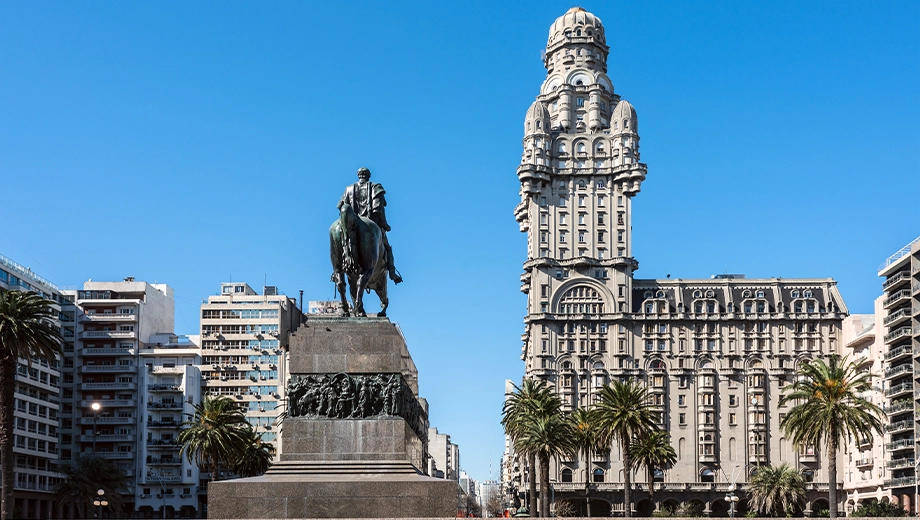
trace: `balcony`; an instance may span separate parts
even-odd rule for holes
[[[895,488],[900,487],[915,486],[916,482],[915,477],[904,477],[900,478],[891,479],[883,481],[886,488]]]
[[[78,334],[78,338],[83,339],[132,339],[136,338],[136,333],[133,331],[83,331]]]
[[[885,449],[891,451],[905,449],[913,449],[914,441],[914,437],[908,438],[895,441],[885,444]]]
[[[912,355],[912,348],[908,345],[897,348],[889,351],[884,354],[884,359],[887,361],[893,361],[899,358]]]
[[[898,401],[894,402],[883,410],[890,415],[896,414],[904,411],[913,409],[913,405],[912,401],[908,399]]]
[[[907,393],[912,393],[913,389],[913,382],[906,382],[892,387],[886,390],[885,393],[886,397],[893,398],[901,395]]]
[[[146,424],[147,428],[155,429],[164,428],[174,428],[172,429],[178,428],[179,424],[173,421],[148,421]]]
[[[887,344],[891,343],[905,336],[910,336],[912,332],[912,327],[908,325],[909,326],[904,326],[894,330],[884,336],[884,342]]]
[[[84,322],[102,323],[109,322],[133,322],[137,321],[137,315],[133,314],[113,313],[100,313],[95,314],[84,314],[80,316],[79,321]]]
[[[91,425],[95,423],[100,425],[115,424],[134,424],[136,420],[134,417],[98,417],[98,419],[91,416],[87,417],[86,416],[79,419],[79,424],[86,425]]]
[[[901,302],[910,298],[911,292],[909,289],[901,289],[890,296],[883,301],[883,308],[889,308]]]
[[[80,400],[80,407],[88,408],[92,406],[92,404],[97,403],[101,405],[103,409],[107,408],[124,407],[129,407],[134,408],[136,405],[136,401],[132,399],[128,400]]]
[[[94,441],[101,442],[131,442],[135,440],[133,435],[106,434],[95,436],[91,435],[80,435],[80,442],[90,443]]]
[[[85,365],[78,367],[78,373],[82,374],[91,373],[135,373],[137,368],[133,365]]]
[[[161,483],[182,483],[182,477],[173,475],[158,476],[156,475],[147,475],[144,485],[158,485]],[[161,499],[163,495],[160,493]]]
[[[182,464],[181,459],[172,457],[165,457],[161,458],[151,457],[147,457],[146,463],[152,465],[162,465],[177,466]]]
[[[907,363],[889,369],[885,371],[885,378],[891,378],[898,375],[908,373],[913,375],[913,369],[912,364]]]
[[[909,468],[915,467],[915,460],[912,458],[900,458],[891,460],[886,463],[886,467],[890,469]]]
[[[906,269],[896,273],[891,276],[883,283],[882,287],[884,292],[895,289],[900,286],[909,281],[910,277],[910,271]]]
[[[152,384],[147,387],[149,392],[183,392],[183,391],[180,385],[172,384]]]
[[[103,458],[110,459],[133,459],[135,455],[133,452],[96,452],[96,456],[97,455]]]
[[[149,439],[146,443],[148,449],[177,449],[179,446],[175,439],[166,440],[162,439]]]
[[[166,410],[176,410],[183,409],[183,403],[179,402],[147,402],[147,409]]]
[[[885,431],[890,433],[914,429],[914,420],[903,420],[893,423],[889,424],[885,426]]]
[[[135,351],[132,347],[131,349],[125,348],[84,348],[80,350],[82,356],[133,356]]]
[[[859,468],[864,468],[872,466],[874,463],[874,459],[870,457],[866,457],[855,461],[856,466]]]
[[[898,310],[884,318],[883,325],[888,326],[892,326],[905,320],[909,319],[911,315],[911,309],[905,308]]]
[[[80,389],[85,391],[86,390],[136,390],[137,386],[136,383],[130,382],[87,382],[85,383],[80,383]]]

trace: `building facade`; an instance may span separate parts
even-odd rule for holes
[[[21,359],[18,364],[14,397],[14,454],[15,458],[14,475],[14,514],[21,518],[49,518],[54,512],[54,488],[61,476],[56,470],[59,445],[60,380],[59,359],[33,359],[31,364]],[[68,305],[56,285],[7,257],[0,254],[0,292],[11,291],[32,291],[54,302],[53,308],[56,314],[53,325],[60,328],[63,337],[67,335],[62,326],[65,319],[62,309]]]
[[[428,427],[428,453],[430,457],[428,470],[427,474],[434,477],[447,479],[457,481],[459,478],[459,456],[459,447],[450,441],[450,435],[439,433],[436,427]]]
[[[286,354],[290,335],[304,320],[295,300],[282,294],[275,287],[267,286],[261,295],[244,282],[221,283],[220,293],[209,297],[201,307],[201,373],[205,394],[229,396],[236,399],[243,408],[248,421],[266,442],[271,442],[276,450],[276,457],[280,455],[281,445],[278,438],[278,417],[284,410],[285,386],[289,377]]]
[[[525,117],[522,161],[516,170],[522,187],[514,216],[529,239],[521,289],[528,297],[522,353],[526,377],[544,380],[553,385],[568,410],[593,404],[600,387],[614,379],[637,378],[647,383],[663,429],[669,431],[679,462],[654,478],[659,482],[654,503],[638,492],[633,507],[639,515],[687,504],[710,516],[727,516],[725,494],[732,480],[744,483],[759,464],[788,462],[810,481],[806,515],[827,507],[828,476],[813,446],[795,450],[777,426],[788,409],[778,402],[799,364],[839,352],[845,307],[833,279],[748,279],[741,275],[722,275],[707,279],[638,279],[633,276],[639,265],[632,252],[632,204],[648,171],[640,161],[637,113],[631,104],[615,93],[606,66],[609,50],[601,20],[581,8],[572,8],[551,26],[544,59],[547,76]],[[551,468],[555,499],[584,496],[585,478],[595,488],[592,514],[622,513],[622,463],[617,446],[609,453],[586,460],[555,460]]]
[[[883,292],[880,312],[882,327],[881,333],[884,352],[884,382],[887,418],[886,433],[888,437],[886,445],[888,475],[884,484],[890,491],[893,500],[909,511],[916,511],[917,475],[917,438],[916,433],[919,418],[916,411],[918,397],[915,391],[917,376],[916,364],[920,362],[920,237],[919,237],[885,260],[879,268],[878,275],[884,279],[882,286]]]

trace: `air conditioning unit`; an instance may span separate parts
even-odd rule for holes
[[[157,496],[157,498],[163,498],[164,495],[162,493],[158,493]]]
[[[213,363],[212,368],[216,370],[220,370],[221,368],[222,367],[218,364],[214,364]]]
[[[263,381],[267,380],[266,379],[266,377],[264,376],[260,376],[260,379]]]
[[[227,381],[228,379],[228,377],[226,376],[221,376],[220,379],[222,381]]]
[[[269,368],[272,369],[277,369],[277,366],[275,365],[269,365]]]
[[[145,494],[140,494],[139,497],[140,498],[142,499],[147,497],[147,495]]]
[[[257,377],[255,376],[250,376],[251,381],[257,381]],[[263,378],[264,380],[264,377]]]
[[[259,407],[259,412],[265,412],[265,408],[263,407]]]

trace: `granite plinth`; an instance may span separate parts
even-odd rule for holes
[[[266,476],[211,483],[209,487],[208,504],[208,518],[242,519],[293,518],[366,518],[453,517],[457,512],[457,482],[418,475],[377,474],[316,475],[301,474]]]
[[[350,373],[354,374],[401,373],[415,394],[418,395],[418,379],[417,370],[400,331],[395,324],[383,319],[337,318],[311,318],[297,329],[290,339],[290,356],[289,369],[291,374]]]
[[[284,462],[343,461],[379,461],[398,460],[408,462],[418,469],[423,468],[424,445],[402,417],[385,417],[357,420],[312,419],[308,418],[294,417],[285,419],[281,438],[282,446],[280,460]]]

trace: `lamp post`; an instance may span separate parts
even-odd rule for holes
[[[158,475],[154,475],[152,471],[148,471],[148,478],[152,478],[161,485],[161,495],[163,500],[162,509],[162,518],[165,520],[166,518],[166,498],[165,485],[163,482],[162,476]]]
[[[93,431],[93,454],[97,453],[96,449],[97,433],[97,423],[99,412],[101,408],[101,404],[97,402],[93,402],[91,407],[94,412]]]
[[[97,506],[97,518],[101,519],[102,511],[102,507],[108,507],[108,502],[105,498],[105,491],[102,489],[97,490],[97,491],[97,498],[93,501],[93,505]]]
[[[734,518],[736,505],[740,498],[735,493],[737,486],[737,481],[743,472],[750,464],[744,465],[746,466],[736,465],[732,472],[730,479],[730,484],[725,499],[729,503],[730,509],[730,518]]]

